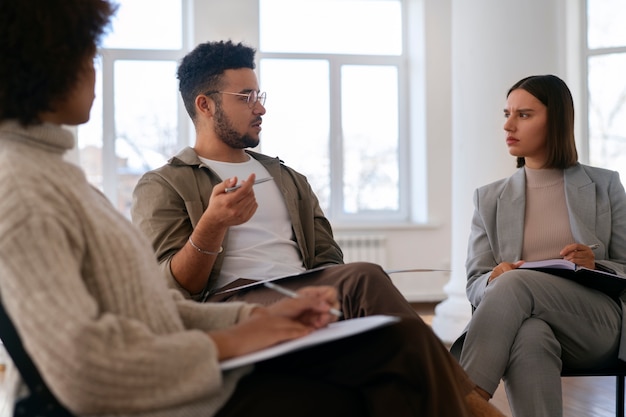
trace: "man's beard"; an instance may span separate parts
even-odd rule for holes
[[[239,149],[252,148],[257,146],[260,140],[247,134],[240,134],[232,127],[232,123],[228,117],[223,111],[222,106],[217,103],[214,117],[215,121],[215,132],[220,139],[226,144],[232,148]]]

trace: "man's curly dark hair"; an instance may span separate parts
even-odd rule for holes
[[[95,54],[101,37],[109,26],[110,19],[117,9],[117,5],[108,0],[0,0],[0,120],[15,119],[26,125],[41,123],[38,117],[42,112],[54,110],[54,103],[62,100],[72,92],[86,59]]]
[[[179,89],[186,109],[192,120],[195,120],[195,97],[208,91],[220,91],[222,76],[225,70],[232,69],[246,68],[255,69],[254,57],[256,50],[241,43],[236,44],[230,41],[209,42],[201,44],[183,58],[176,73],[179,81]]]

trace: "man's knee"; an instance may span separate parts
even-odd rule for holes
[[[372,280],[375,282],[381,280],[390,281],[389,277],[380,265],[374,263],[368,262],[353,262],[346,264],[342,265],[343,271],[346,275],[352,275],[359,276],[361,279]]]

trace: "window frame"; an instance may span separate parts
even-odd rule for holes
[[[328,213],[336,228],[344,230],[403,228],[408,226],[431,227],[430,210],[431,200],[438,200],[438,195],[432,195],[433,168],[429,166],[428,159],[434,145],[427,138],[426,122],[428,110],[426,103],[427,95],[425,77],[427,70],[424,59],[426,54],[424,5],[422,0],[401,0],[403,29],[402,34],[402,55],[393,57],[398,63],[399,102],[398,113],[398,171],[399,179],[398,186],[399,204],[398,211],[380,211],[374,216],[369,213],[362,213],[358,216],[344,216]],[[116,60],[179,60],[196,45],[209,40],[230,39],[236,42],[240,41],[257,48],[257,70],[261,59],[275,55],[259,51],[259,3],[246,0],[232,0],[222,3],[206,3],[199,0],[182,0],[183,45],[181,50],[129,49],[106,48],[101,50],[102,112],[102,190],[109,200],[117,205],[119,183],[116,169],[114,103],[114,66]],[[178,144],[181,148],[193,144],[195,132],[178,94]],[[350,55],[346,63],[373,62],[366,60],[357,62],[358,55]],[[232,15],[233,19],[223,19],[224,15]],[[340,101],[332,105],[340,109]],[[340,181],[332,187],[342,187]],[[333,89],[341,88],[338,83]],[[244,14],[235,12],[244,10]],[[279,54],[283,57],[289,54]]]
[[[398,55],[378,55],[278,52],[266,52],[258,48],[257,59],[260,80],[262,78],[260,62],[265,59],[302,60],[320,60],[327,61],[329,65],[330,129],[329,133],[330,179],[330,206],[325,214],[333,223],[344,226],[370,224],[411,223],[412,204],[426,205],[425,201],[415,203],[410,194],[415,173],[411,173],[409,161],[411,152],[410,110],[411,96],[409,44],[408,0],[399,0],[401,5],[402,33],[402,53]],[[341,110],[341,69],[342,65],[371,66],[392,66],[397,69],[398,79],[398,152],[397,156],[398,166],[398,210],[377,210],[355,213],[346,213],[342,210],[344,205],[343,188],[343,142],[341,124],[342,117]],[[258,148],[263,152],[263,140]],[[421,179],[415,183],[426,183]]]
[[[620,46],[593,48],[589,48],[589,21],[588,16],[589,0],[580,0],[580,19],[579,19],[581,38],[580,57],[580,86],[582,93],[580,108],[580,114],[585,116],[578,118],[582,134],[580,141],[582,145],[579,154],[580,159],[586,163],[590,163],[591,139],[591,134],[589,121],[590,115],[589,113],[590,109],[589,105],[591,94],[589,90],[589,60],[594,57],[618,54],[626,54],[626,45]]]
[[[103,47],[99,48],[99,55],[102,89],[101,93],[102,109],[102,193],[118,208],[119,186],[116,147],[115,93],[115,65],[117,61],[166,61],[178,63],[189,50],[192,43],[192,33],[188,29],[192,24],[192,0],[181,0],[181,12],[182,44],[180,49],[157,49],[109,48]],[[190,121],[183,104],[182,99],[177,90],[177,148],[181,148],[190,144],[191,132]]]

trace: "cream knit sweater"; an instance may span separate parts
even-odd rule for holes
[[[247,369],[221,374],[216,357],[216,347],[203,330],[225,327],[248,315],[252,306],[238,303],[202,304],[186,300],[176,291],[167,289],[150,245],[135,227],[113,208],[102,194],[89,185],[81,169],[63,160],[63,153],[73,146],[73,134],[58,126],[46,124],[26,129],[13,122],[2,122],[0,129],[0,295],[21,336],[23,344],[57,398],[77,415],[192,416],[210,417],[229,398],[236,382]]]

